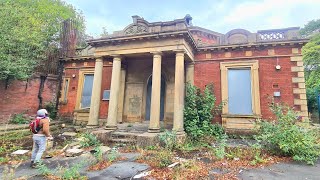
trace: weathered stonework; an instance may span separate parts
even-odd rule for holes
[[[299,52],[298,48],[292,48],[292,53],[298,55],[290,57],[290,59],[291,61],[296,63],[297,65],[291,68],[292,73],[293,72],[297,72],[297,76],[296,77],[292,77],[292,82],[298,84],[298,88],[294,88],[292,92],[296,95],[298,95],[294,100],[294,105],[300,109],[300,115],[302,118],[302,120],[307,120],[308,118],[308,113],[307,102],[305,85],[304,70],[303,62],[302,60],[302,56],[298,54]]]
[[[274,92],[280,92],[281,96],[273,97],[278,101],[282,101],[297,108],[303,118],[307,117],[306,93],[304,78],[304,69],[301,54],[301,47],[308,41],[297,36],[298,28],[292,28],[273,30],[263,30],[253,33],[243,29],[236,29],[223,34],[192,25],[192,18],[188,15],[184,18],[166,22],[155,22],[151,23],[138,16],[133,16],[133,22],[121,31],[117,31],[107,37],[88,41],[89,45],[79,56],[64,59],[65,63],[65,71],[64,78],[69,78],[68,99],[67,103],[60,104],[60,114],[73,114],[75,123],[88,123],[89,111],[94,120],[90,122],[105,121],[108,129],[117,129],[117,123],[127,122],[131,123],[135,122],[140,123],[149,119],[149,132],[158,133],[160,128],[159,121],[173,125],[173,129],[182,135],[184,134],[183,124],[184,88],[186,81],[194,84],[202,89],[209,83],[213,83],[218,103],[228,98],[227,72],[229,68],[246,68],[251,70],[251,90],[253,114],[246,115],[228,114],[228,105],[225,106],[222,116],[213,120],[219,122],[229,131],[237,130],[248,131],[253,129],[255,120],[259,118],[267,119],[274,118],[268,104],[269,98],[274,96]],[[101,95],[104,90],[110,90],[110,100],[103,100],[100,95],[100,108],[95,108],[95,113],[88,109],[82,109],[79,105],[82,94],[84,73],[96,73],[95,60],[99,57],[103,57],[102,80],[93,91]],[[121,61],[115,61],[115,57],[121,57]],[[97,99],[98,95],[93,95],[92,100]]]

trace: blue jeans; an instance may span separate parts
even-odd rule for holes
[[[31,161],[35,162],[39,162],[46,148],[46,137],[44,136],[33,135],[33,148],[32,152]]]

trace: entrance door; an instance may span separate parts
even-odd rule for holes
[[[147,89],[146,106],[146,120],[150,120],[150,110],[151,102],[152,86],[152,76],[150,76],[147,85]],[[160,103],[160,120],[163,120],[164,116],[164,104],[165,88],[165,81],[163,77],[161,75],[161,86]]]

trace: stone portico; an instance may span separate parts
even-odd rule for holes
[[[160,133],[161,124],[168,125],[179,134],[184,134],[183,112],[184,108],[185,84],[188,82],[204,89],[206,84],[213,83],[218,103],[228,101],[222,110],[222,114],[214,122],[220,123],[229,131],[239,130],[244,131],[252,130],[254,126],[254,121],[261,118],[268,119],[273,117],[268,105],[268,99],[273,96],[276,101],[282,101],[295,108],[300,114],[303,119],[307,117],[307,110],[301,48],[307,41],[298,36],[298,28],[290,28],[274,30],[265,30],[252,33],[243,29],[236,29],[223,34],[192,25],[192,18],[188,15],[183,18],[165,22],[149,22],[138,16],[132,16],[133,22],[122,30],[102,38],[89,40],[87,47],[77,52],[77,56],[64,59],[64,70],[59,113],[64,116],[72,117],[75,124],[82,124],[89,128],[95,128],[104,124],[104,129],[114,131],[122,123],[148,123],[148,133]]]
[[[92,58],[95,59],[94,72],[90,109],[87,126],[89,128],[99,126],[99,115],[100,103],[102,91],[101,87],[103,75],[102,73],[104,61],[112,64],[112,70],[110,90],[110,97],[105,129],[110,130],[117,130],[117,123],[128,122],[142,122],[149,119],[149,133],[156,133],[160,132],[160,121],[164,121],[164,124],[173,124],[173,130],[178,133],[184,133],[183,124],[183,118],[185,83],[188,82],[193,83],[194,59],[193,49],[194,43],[190,37],[188,38],[187,24],[188,16],[183,19],[168,23],[149,23],[143,19],[137,16],[133,16],[133,23],[120,32],[116,32],[111,36],[106,38],[89,41],[90,46],[95,47],[94,53]],[[149,35],[140,35],[141,31],[151,31],[156,33]],[[160,29],[166,26],[167,29],[161,33]]]

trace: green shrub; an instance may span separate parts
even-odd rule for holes
[[[160,134],[159,137],[160,142],[164,145],[167,150],[173,150],[175,147],[177,139],[176,133],[173,131],[171,131],[165,130],[165,132]]]
[[[28,120],[23,117],[23,114],[17,114],[13,115],[13,116],[10,122],[10,123],[15,124],[23,124],[28,123]]]
[[[81,147],[96,147],[101,145],[101,143],[97,138],[96,136],[90,133],[86,133],[81,136],[84,138],[82,142],[81,140],[80,143]]]
[[[224,102],[217,106],[215,105],[216,101],[216,98],[213,92],[213,85],[211,84],[206,86],[205,90],[202,94],[199,88],[190,84],[187,84],[185,101],[184,118],[184,127],[186,132],[191,139],[195,140],[199,140],[206,136],[212,136],[221,137],[224,133],[223,128],[219,125],[212,125],[213,116],[221,112]]]
[[[103,155],[100,144],[98,147],[97,145],[94,149],[95,153],[94,154],[95,159],[96,158],[98,162],[103,160]]]
[[[38,171],[39,171],[41,175],[46,176],[53,174],[53,172],[54,171],[50,170],[42,161],[36,166]]]
[[[172,155],[171,151],[167,150],[162,150],[164,151],[161,151],[157,153],[155,158],[156,162],[158,162],[157,166],[161,168],[164,168],[170,165],[171,164],[172,164],[173,153]]]
[[[301,127],[297,122],[299,118],[296,112],[292,109],[286,106],[281,105],[276,103],[271,103],[271,109],[274,114],[278,120],[273,122],[265,121],[258,122],[259,132],[255,138],[271,151],[278,153],[285,156],[291,156],[295,160],[299,161],[303,161],[309,164],[313,164],[319,158],[320,154],[320,146],[317,142],[317,136],[316,132],[306,127]]]
[[[86,179],[86,177],[85,176],[81,176],[80,171],[80,170],[83,166],[84,163],[82,162],[75,164],[69,168],[68,168],[64,170],[61,178],[64,180],[71,180],[80,179],[78,180],[82,179]]]

